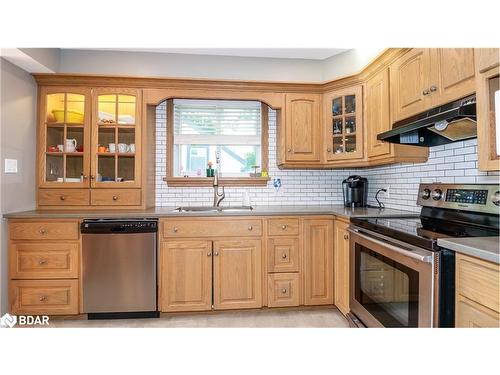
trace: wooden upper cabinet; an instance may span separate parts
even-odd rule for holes
[[[498,65],[498,56],[499,50],[495,48],[496,54],[491,52],[485,57],[485,52],[482,48],[480,53],[477,49],[475,50],[476,72],[477,125],[478,141],[478,153],[479,169],[485,171],[493,171],[500,170],[499,144],[497,144],[496,123],[497,114],[495,108],[495,93],[500,92],[500,69]],[[481,68],[487,66],[494,66],[486,71],[481,71]],[[496,63],[493,55],[496,55]]]
[[[320,122],[320,108],[321,96],[317,94],[286,94],[284,131],[285,135],[285,161],[296,162],[320,162],[320,146],[321,140],[319,132]]]
[[[474,50],[471,48],[440,48],[438,49],[431,49],[431,80],[429,89],[432,101],[432,106],[438,106],[474,93],[475,87]]]
[[[261,240],[217,240],[213,242],[213,273],[214,281],[213,285],[214,295],[214,309],[225,309],[258,308],[262,307],[262,287]]]
[[[333,304],[334,300],[333,261],[333,219],[305,219],[303,223],[303,234],[304,272],[304,299],[305,305],[318,305]]]
[[[482,73],[488,70],[498,66],[500,61],[500,49],[496,48],[476,48],[474,50],[476,70],[476,74],[478,73]]]
[[[392,116],[393,122],[406,118],[423,111],[430,105],[430,59],[430,49],[413,49],[402,56],[390,65],[390,79],[391,85],[390,89],[391,98]]]
[[[161,248],[160,261],[161,266],[160,271],[161,292],[160,305],[161,311],[167,312],[172,311],[191,311],[210,310],[212,301],[212,241],[190,241],[186,240],[174,241],[162,242]]]
[[[91,92],[90,88],[74,87],[41,87],[39,95],[38,159],[38,186],[56,188],[84,188],[89,186],[90,158],[87,151],[90,145],[91,105]]]
[[[336,220],[334,227],[334,274],[335,304],[340,311],[344,314],[346,314],[350,311],[349,304],[349,234],[347,230],[349,224],[342,221]]]
[[[92,188],[128,188],[141,186],[141,115],[140,111],[141,105],[141,90],[120,88],[99,88],[94,90],[92,130],[92,147],[91,154],[92,158],[91,179]]]
[[[358,85],[351,87],[327,93],[323,96],[324,120],[324,134],[326,141],[326,160],[331,161],[363,158],[363,116],[362,85]]]
[[[474,64],[474,49],[461,49],[441,48],[439,49],[413,49],[399,58],[390,65],[392,120],[394,122],[407,118],[436,106],[441,105],[466,96],[473,93],[475,89],[474,84],[475,71]]]
[[[388,69],[384,69],[368,80],[366,84],[366,122],[367,154],[368,158],[384,156],[391,153],[391,144],[377,139],[377,135],[392,128],[390,121],[389,73]]]

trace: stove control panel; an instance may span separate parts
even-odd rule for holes
[[[435,183],[433,184],[421,184],[419,188],[417,204],[422,206],[460,210],[496,214],[500,214],[500,185],[492,184],[478,185],[480,184],[447,184]]]

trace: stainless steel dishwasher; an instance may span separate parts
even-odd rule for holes
[[[89,319],[111,318],[154,317],[160,316],[157,310],[157,240],[158,222],[152,219],[127,219],[123,220],[105,219],[83,220],[81,225],[82,241],[82,249],[83,311],[88,314]]]

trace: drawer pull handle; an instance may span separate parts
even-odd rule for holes
[[[47,296],[40,296],[39,301],[42,302],[46,302],[47,300]]]
[[[287,254],[285,253],[282,254],[282,259],[286,259],[287,258]]]
[[[114,196],[111,198],[115,201],[119,200],[118,199],[118,196]]]
[[[47,260],[42,258],[42,259],[39,260],[38,264],[41,265],[45,265],[47,264]]]
[[[287,226],[285,223],[284,226],[283,224],[281,228],[283,229],[281,230],[286,230]]]
[[[253,229],[253,226],[249,226],[248,229],[250,231],[254,230]]]
[[[346,234],[344,234],[343,238],[346,240],[350,239],[348,238],[350,237]]]
[[[41,235],[45,235],[47,232],[47,230],[43,228],[42,227],[39,231],[39,232]]]
[[[289,149],[287,150],[289,153],[293,151],[292,150],[291,148],[287,148]]]
[[[173,230],[173,232],[178,232],[178,228],[176,227],[174,227]]]
[[[282,289],[282,294],[286,294],[287,293],[287,289],[285,288]]]
[[[66,196],[62,195],[60,197],[61,202],[62,201],[66,200]]]

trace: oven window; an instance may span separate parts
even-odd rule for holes
[[[355,244],[355,299],[373,316],[386,327],[418,327],[418,320],[419,276],[418,272],[379,254],[359,244]]]

